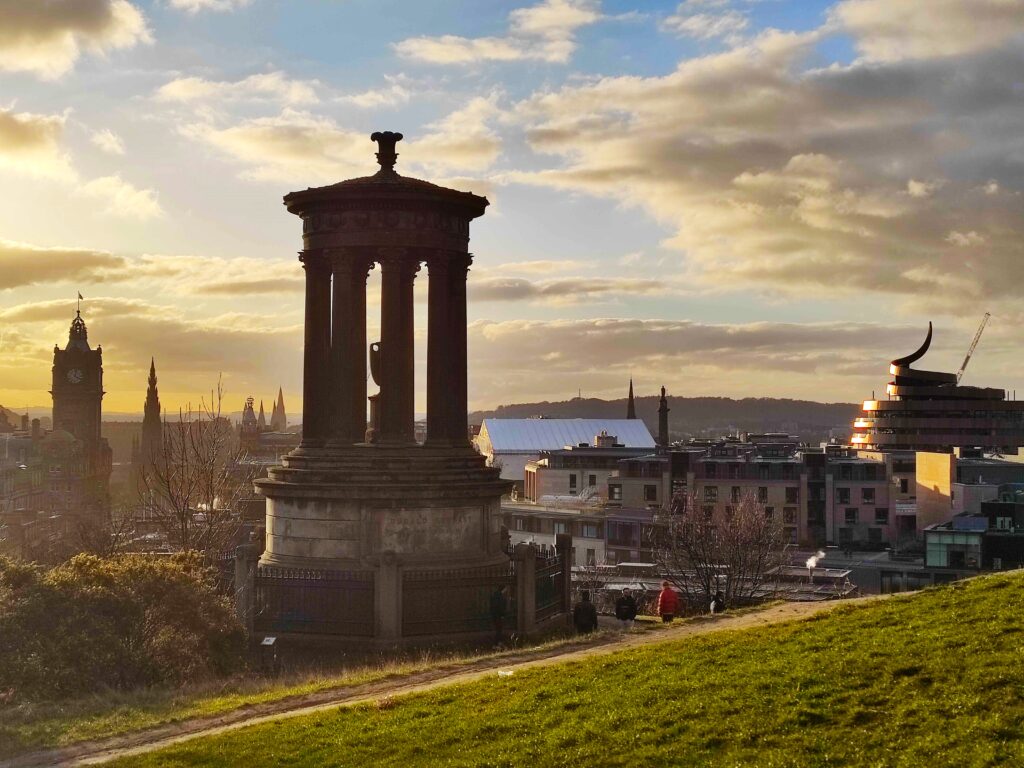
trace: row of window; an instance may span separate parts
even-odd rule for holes
[[[717,502],[719,498],[719,490],[718,486],[704,486],[704,502]],[[785,499],[787,504],[799,504],[799,487],[785,487]],[[730,499],[732,503],[736,503],[740,502],[745,492],[743,488],[738,486],[731,486]],[[757,502],[764,503],[768,501],[768,487],[758,487],[757,492]]]
[[[860,523],[860,512],[859,508],[853,507],[844,509],[844,522],[848,525],[854,525]],[[874,513],[874,523],[877,525],[887,525],[889,522],[889,509],[885,507],[876,507]]]

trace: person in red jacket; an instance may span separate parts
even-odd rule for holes
[[[658,611],[661,616],[664,623],[671,623],[678,610],[678,606],[679,602],[677,593],[671,587],[669,581],[663,581],[662,588],[658,598]]]

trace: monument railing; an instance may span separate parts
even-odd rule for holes
[[[504,621],[510,626],[516,626],[517,601],[515,597],[515,563],[511,561],[499,565],[473,568],[433,570],[407,570],[402,574],[402,636],[441,635],[488,631],[492,629],[491,598],[497,590],[507,586],[509,590]]]
[[[254,582],[254,629],[260,632],[327,634],[361,637],[373,637],[375,628],[374,603],[374,574],[370,572],[336,571],[280,568],[263,566],[257,569]]]

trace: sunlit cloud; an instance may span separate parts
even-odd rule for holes
[[[152,40],[143,13],[134,5],[124,0],[49,0],[42,2],[31,0],[0,0],[0,70],[32,73],[48,79],[56,78],[71,70],[84,50],[96,55],[102,55],[112,50],[129,48]]]

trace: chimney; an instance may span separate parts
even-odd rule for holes
[[[42,437],[41,424],[39,417],[32,420],[31,425],[31,432],[33,440],[38,440]]]

